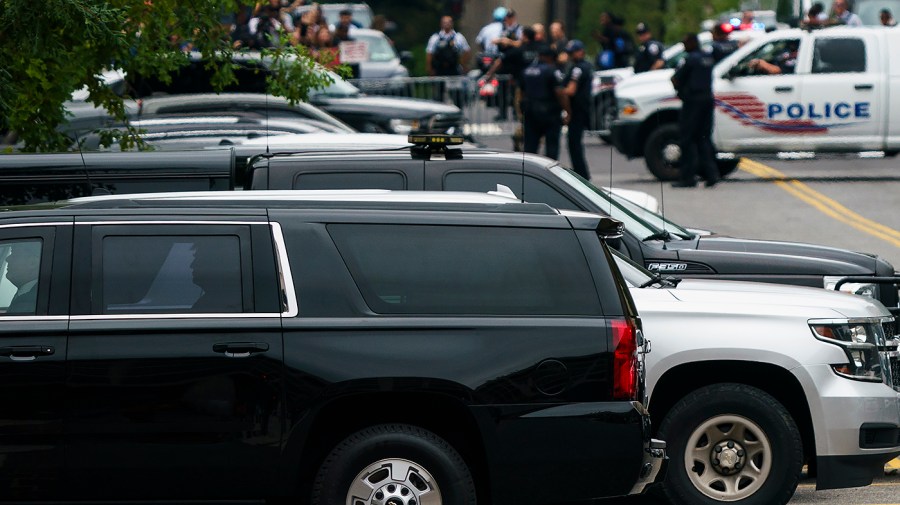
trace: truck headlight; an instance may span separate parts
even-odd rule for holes
[[[637,114],[639,110],[636,102],[630,99],[621,99],[621,98],[617,100],[617,104],[618,110],[620,117],[629,116]]]
[[[420,126],[419,120],[415,119],[393,119],[388,122],[394,134],[408,134],[418,130]]]
[[[880,295],[879,289],[879,285],[875,283],[853,283],[849,282],[841,285],[839,291],[863,296],[878,300]],[[824,288],[830,290],[834,290],[838,281],[845,276],[824,276]]]
[[[810,326],[815,337],[824,342],[839,346],[843,349],[848,359],[848,363],[831,364],[832,368],[838,375],[851,379],[872,382],[884,382],[884,364],[882,355],[879,351],[879,347],[884,348],[885,344],[885,339],[881,323],[869,322],[855,322],[851,321],[843,322],[830,321],[826,322],[810,321]]]

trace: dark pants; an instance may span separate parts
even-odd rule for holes
[[[584,116],[574,111],[568,126],[567,142],[570,158],[573,170],[587,180],[590,180],[590,176],[589,169],[587,164],[583,142],[584,133],[588,124],[588,117],[585,112]]]
[[[689,98],[683,101],[679,125],[681,134],[680,141],[681,157],[680,164],[681,178],[682,182],[693,184],[698,174],[703,174],[707,181],[713,183],[718,180],[718,171],[713,144],[711,140],[713,124],[714,104],[712,97],[707,98]]]
[[[537,154],[541,138],[545,138],[545,156],[554,159],[559,159],[561,125],[560,111],[551,105],[535,105],[524,101],[522,105],[524,120],[524,151]]]

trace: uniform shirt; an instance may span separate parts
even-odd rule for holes
[[[535,60],[522,72],[524,99],[529,104],[540,104],[546,107],[545,112],[553,112],[558,113],[562,110],[556,94],[557,89],[563,84],[564,78],[554,65]]]
[[[712,69],[715,63],[711,54],[699,50],[691,51],[681,64],[671,79],[679,97],[683,100],[691,98],[696,99],[712,99]]]
[[[455,31],[452,31],[448,33],[441,31],[434,33],[429,39],[426,48],[426,54],[433,54],[437,46],[441,42],[450,41],[452,40],[460,55],[470,50],[470,47],[462,34]]]
[[[504,26],[502,22],[493,22],[483,27],[477,35],[475,40],[477,44],[481,45],[485,53],[491,55],[499,54],[499,47],[491,41],[495,39],[500,38],[504,30]]]
[[[662,59],[662,55],[664,48],[663,44],[655,40],[649,40],[641,44],[635,58],[635,61],[633,67],[634,73],[640,73],[649,71],[656,62]]]
[[[839,24],[844,25],[851,27],[858,27],[863,26],[863,23],[858,15],[854,13],[849,11],[845,11],[837,20]]]
[[[726,40],[722,41],[712,41],[712,49],[711,53],[715,62],[717,63],[738,49],[738,45],[737,41],[731,40]]]
[[[571,107],[573,115],[584,115],[588,114],[590,102],[591,84],[593,69],[590,63],[584,60],[579,61],[573,61],[571,66],[568,71],[565,80],[566,86],[570,82],[574,81],[577,83],[575,96],[570,97]]]

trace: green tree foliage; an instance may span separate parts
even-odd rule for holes
[[[592,35],[593,31],[600,29],[599,18],[602,12],[607,11],[624,18],[626,30],[633,36],[636,24],[643,21],[648,24],[657,38],[668,45],[680,41],[685,34],[699,31],[701,22],[723,12],[739,9],[740,0],[632,0],[625,2],[614,0],[583,0],[575,35],[587,45],[589,54],[597,54],[599,46]]]
[[[207,59],[209,67],[214,70],[213,85],[218,89],[236,81],[233,71],[232,50],[228,35],[229,25],[222,24],[222,14],[239,10],[238,0],[43,0],[0,0],[0,49],[4,62],[0,69],[0,119],[0,132],[5,127],[18,132],[26,151],[66,150],[72,142],[56,130],[66,119],[65,103],[77,89],[88,88],[90,103],[106,109],[118,119],[125,120],[124,101],[105,85],[100,77],[102,70],[112,68],[167,80],[172,72],[189,62],[180,45],[188,42]],[[274,71],[268,83],[271,91],[294,102],[305,100],[310,89],[327,85],[331,81],[326,73],[315,71],[315,64],[302,46],[286,46],[263,52]],[[135,130],[130,129],[122,140],[123,148],[138,142]]]

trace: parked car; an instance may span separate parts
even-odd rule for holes
[[[670,462],[663,488],[671,504],[734,503],[781,505],[789,501],[800,479],[803,465],[807,465],[807,476],[816,478],[817,490],[868,485],[900,451],[900,381],[898,349],[900,333],[893,317],[880,303],[865,298],[810,288],[761,283],[690,279],[660,278],[613,250],[628,285],[653,348],[647,359],[647,380],[653,424],[667,442]]]
[[[564,212],[493,195],[371,192],[322,193],[241,191],[95,197],[42,209],[0,213],[0,283],[14,283],[17,295],[0,309],[0,373],[4,378],[0,419],[0,487],[6,500],[154,501],[283,499],[316,505],[341,503],[548,504],[641,492],[660,476],[665,444],[651,440],[642,380],[643,342],[639,317],[604,241],[620,232],[620,223],[592,214]]]
[[[458,107],[429,100],[402,97],[368,96],[336,74],[330,73],[333,83],[321,90],[311,90],[310,103],[361,132],[374,133],[445,133],[458,134],[462,132],[464,116]],[[205,68],[198,54],[192,54],[190,64],[178,71],[169,84],[158,79],[138,76],[127,77],[134,97],[143,97],[162,92],[167,94],[208,93],[213,91],[210,81],[211,70]],[[227,92],[245,92],[265,94],[267,70],[258,53],[237,53],[234,60],[241,65],[235,72],[238,82],[225,88]]]

